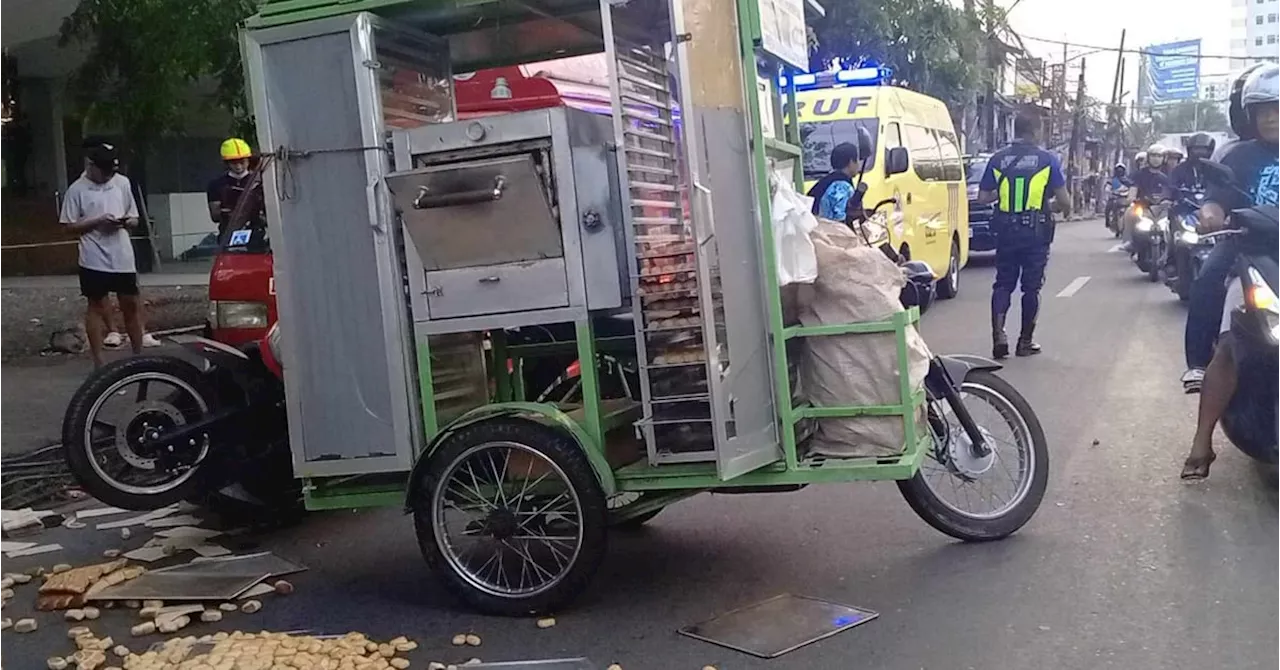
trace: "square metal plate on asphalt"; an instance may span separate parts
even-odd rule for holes
[[[808,597],[784,594],[719,616],[709,620],[680,629],[681,634],[766,659],[773,658],[879,617],[876,612]]]

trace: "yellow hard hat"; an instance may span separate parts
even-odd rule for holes
[[[229,161],[248,159],[253,155],[252,150],[247,142],[238,138],[231,138],[224,141],[221,146],[220,152],[222,160]]]

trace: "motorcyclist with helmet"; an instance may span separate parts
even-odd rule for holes
[[[1184,347],[1188,370],[1183,375],[1183,388],[1189,393],[1200,393],[1205,371],[1213,356],[1213,343],[1217,338],[1217,329],[1222,311],[1222,304],[1226,299],[1226,279],[1235,260],[1235,250],[1229,239],[1218,244],[1201,266],[1197,280],[1192,286],[1187,312],[1187,330],[1184,335]],[[1244,70],[1231,85],[1228,107],[1231,129],[1238,138],[1219,147],[1213,159],[1222,163],[1243,143],[1258,140],[1258,128],[1244,106],[1244,85],[1264,64],[1259,62]],[[1205,220],[1201,210],[1201,233],[1222,226],[1222,219]],[[1263,100],[1267,96],[1258,83],[1254,81],[1253,100]],[[1221,212],[1221,206],[1213,205],[1216,214]],[[1247,174],[1236,173],[1236,177],[1248,178]]]
[[[1234,356],[1227,342],[1215,347],[1215,340],[1229,317],[1225,317],[1226,286],[1239,250],[1236,238],[1227,238],[1218,243],[1205,262],[1191,292],[1185,343],[1188,369],[1181,380],[1188,393],[1200,392],[1197,428],[1192,447],[1182,470],[1182,479],[1204,479],[1215,456],[1212,445],[1213,432],[1234,395],[1237,382]],[[1275,206],[1280,198],[1280,163],[1277,140],[1280,133],[1280,66],[1268,63],[1249,71],[1240,89],[1240,114],[1232,117],[1244,124],[1234,129],[1243,139],[1233,144],[1219,156],[1219,161],[1233,172],[1238,182],[1251,197],[1248,201],[1231,189],[1211,188],[1201,209],[1201,232],[1210,232],[1223,228],[1230,210],[1259,205]]]
[[[231,138],[224,141],[219,150],[226,170],[208,183],[206,191],[210,217],[217,224],[220,243],[226,244],[231,225],[232,214],[242,198],[250,194],[256,198],[255,209],[261,210],[262,198],[262,183],[254,181],[251,166],[253,155],[250,145],[241,138]],[[250,212],[249,223],[258,223],[253,227],[265,229],[265,217],[261,211]]]
[[[1133,249],[1133,231],[1139,219],[1137,208],[1149,210],[1160,205],[1170,198],[1170,177],[1163,171],[1166,149],[1162,144],[1152,144],[1142,156],[1142,166],[1133,180],[1136,189],[1135,208],[1125,220],[1124,249],[1130,253]],[[1153,211],[1152,218],[1158,218]]]
[[[1196,191],[1203,190],[1202,161],[1210,159],[1214,153],[1216,142],[1208,133],[1199,132],[1191,136],[1186,143],[1187,159],[1175,167],[1171,176],[1174,188]]]
[[[1114,166],[1112,176],[1108,183],[1108,196],[1106,204],[1106,215],[1104,219],[1104,224],[1110,227],[1114,217],[1120,215],[1127,203],[1128,193],[1124,190],[1132,187],[1133,183],[1129,177],[1127,167],[1122,163],[1118,163]]]

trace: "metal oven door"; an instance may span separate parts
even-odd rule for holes
[[[549,145],[524,146],[519,153],[495,157],[465,158],[394,176],[388,180],[407,239],[413,243],[425,271],[426,299],[430,320],[564,307],[570,302],[556,192],[551,177]]]

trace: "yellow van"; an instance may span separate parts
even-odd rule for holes
[[[958,137],[945,104],[934,98],[898,87],[883,85],[850,85],[797,91],[797,109],[801,130],[806,190],[831,171],[830,156],[833,147],[844,142],[857,143],[857,126],[866,127],[876,146],[862,179],[869,187],[863,202],[869,207],[888,198],[894,198],[903,225],[891,226],[890,237],[894,247],[912,259],[928,262],[938,279],[937,288],[939,298],[953,298],[959,290],[959,271],[967,263],[969,252],[968,203],[964,170]]]

